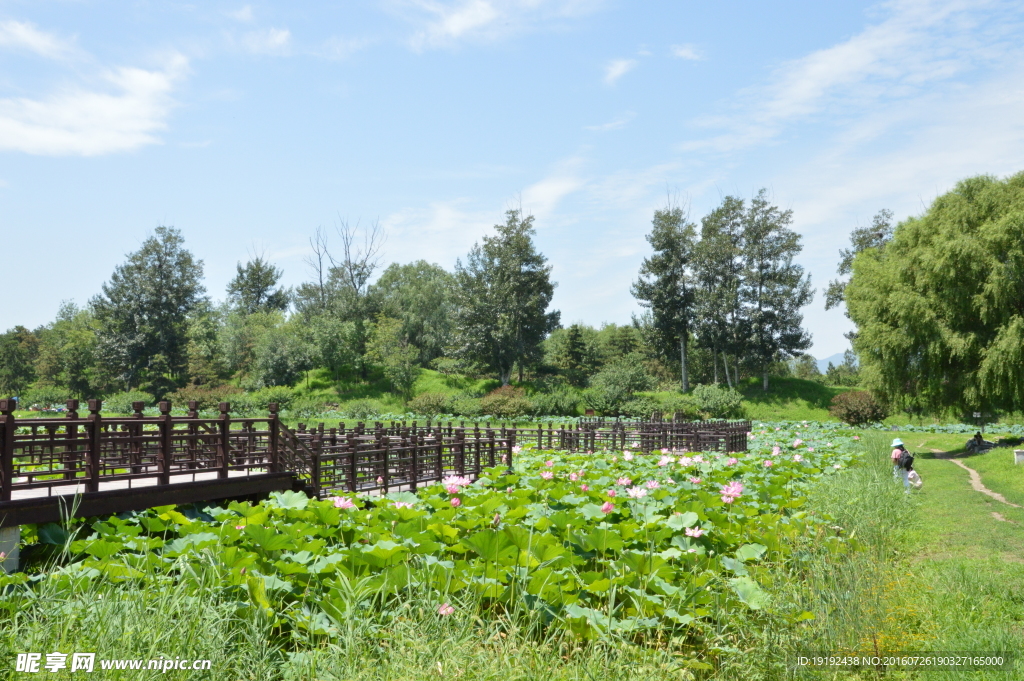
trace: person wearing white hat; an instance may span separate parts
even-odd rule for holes
[[[902,478],[904,484],[905,492],[909,493],[910,486],[909,475],[910,469],[901,464],[901,460],[905,454],[909,455],[904,444],[900,438],[894,438],[891,445],[893,447],[891,455],[893,466],[894,478]]]

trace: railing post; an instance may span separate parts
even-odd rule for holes
[[[134,475],[142,472],[142,436],[143,428],[141,423],[130,426],[130,437],[129,454],[131,462],[131,470]],[[145,406],[144,402],[140,401],[132,401],[133,418],[140,421],[143,417],[143,410]]]
[[[99,492],[99,487],[102,458],[102,421],[100,413],[103,401],[96,399],[89,399],[88,406],[90,413],[88,417],[89,423],[89,441],[86,468],[86,492]]]
[[[321,434],[315,431],[312,443],[311,451],[313,455],[313,460],[311,463],[311,484],[315,498],[320,498],[321,480],[321,459],[323,440]]]
[[[160,436],[160,444],[157,455],[158,485],[166,485],[170,483],[170,472],[173,460],[173,422],[170,414],[171,402],[167,401],[162,401],[157,404],[160,412],[159,428]]]
[[[12,497],[14,440],[16,424],[13,413],[17,407],[17,401],[12,398],[7,399],[0,399],[0,421],[3,425],[3,432],[0,438],[0,501],[10,501]]]
[[[269,422],[268,426],[269,434],[269,472],[274,473],[280,472],[279,449],[280,427],[279,417],[278,413],[279,407],[279,403],[271,403],[268,405],[269,415]]]
[[[66,401],[67,412],[66,417],[70,423],[65,428],[65,433],[66,443],[64,451],[64,463],[65,467],[69,472],[65,473],[64,479],[68,480],[73,480],[77,477],[78,461],[79,457],[77,444],[78,426],[75,422],[79,417],[77,410],[80,402],[76,399],[70,399]]]
[[[224,479],[229,477],[230,460],[230,418],[229,414],[230,406],[229,402],[220,402],[218,408],[220,413],[219,418],[219,442],[217,458],[218,470],[217,475],[219,479]]]
[[[357,461],[358,445],[353,432],[349,431],[347,435],[347,446],[349,453],[349,468],[348,473],[349,491],[353,493],[357,492]]]

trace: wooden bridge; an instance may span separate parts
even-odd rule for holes
[[[280,490],[302,490],[319,497],[344,493],[410,491],[453,474],[475,477],[492,465],[511,466],[515,443],[575,451],[632,448],[645,453],[656,449],[744,451],[750,422],[691,422],[657,417],[640,422],[592,419],[570,426],[522,428],[427,422],[425,426],[395,422],[366,426],[306,429],[302,424],[294,431],[282,424],[277,404],[270,404],[266,418],[233,418],[228,403],[220,403],[218,417],[201,417],[193,401],[186,416],[172,416],[170,402],[159,402],[157,416],[145,416],[142,402],[133,403],[134,415],[117,418],[102,417],[100,400],[88,400],[88,414],[79,414],[79,401],[69,400],[63,418],[14,419],[15,399],[0,399],[0,527],[58,521],[65,516],[88,517],[168,505],[257,496]]]

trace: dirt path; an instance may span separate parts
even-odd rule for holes
[[[974,470],[970,468],[957,459],[951,458],[946,460],[948,460],[967,471],[970,476],[970,482],[972,487],[975,491],[980,492],[1006,505],[1017,508],[1022,508],[1022,506],[1009,502],[1000,494],[992,491],[983,485],[980,475]],[[998,517],[1000,521],[1006,518]]]

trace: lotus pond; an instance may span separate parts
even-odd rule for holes
[[[211,589],[239,610],[269,618],[282,648],[300,649],[302,641],[335,639],[354,617],[402,617],[402,606],[413,600],[439,620],[471,612],[475,618],[512,618],[539,633],[557,630],[576,639],[624,638],[641,644],[669,640],[695,649],[734,618],[779,618],[791,623],[814,617],[791,604],[775,603],[770,595],[777,568],[799,562],[808,546],[841,554],[857,549],[857,541],[804,509],[810,487],[824,476],[841,475],[858,455],[854,435],[805,424],[757,424],[748,452],[739,454],[663,452],[648,454],[606,451],[576,454],[526,449],[517,452],[512,470],[496,467],[474,482],[454,476],[420,491],[314,500],[300,493],[281,493],[259,504],[239,503],[202,509],[163,507],[111,518],[25,529],[27,571],[0,577],[9,613],[28,603],[43,585],[73,592],[84,584],[102,582],[124,590],[167,590],[209,594]]]

